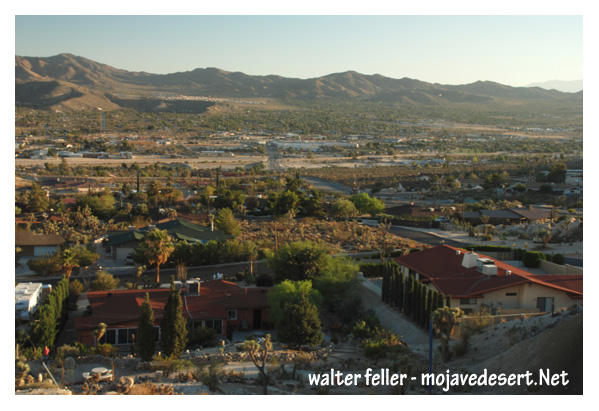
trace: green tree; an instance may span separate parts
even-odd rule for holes
[[[216,227],[227,234],[232,235],[236,237],[240,234],[241,230],[240,224],[235,218],[231,209],[228,208],[224,208],[219,210],[218,214],[214,220]]]
[[[154,354],[156,345],[154,323],[154,315],[151,307],[148,293],[145,294],[145,299],[140,308],[140,313],[138,318],[137,335],[137,353],[143,361],[150,361]]]
[[[275,256],[268,259],[267,264],[273,269],[275,282],[280,282],[286,279],[294,281],[311,280],[321,275],[324,269],[328,264],[331,257],[327,250],[315,243],[305,241],[292,243],[280,248]]]
[[[336,218],[341,218],[345,219],[354,217],[358,215],[358,211],[354,203],[348,200],[344,199],[337,199],[331,204],[330,209],[330,213],[331,217]]]
[[[279,216],[284,215],[291,211],[291,212],[296,213],[300,198],[298,196],[295,192],[287,190],[282,193],[276,197],[276,201],[274,205],[274,210],[276,215]]]
[[[141,262],[147,261],[150,264],[154,264],[156,268],[156,283],[159,284],[160,280],[159,273],[160,265],[165,264],[175,248],[172,240],[166,230],[153,229],[153,230],[147,232],[139,247],[135,251],[135,257],[136,261]]]
[[[187,334],[186,321],[182,313],[182,303],[180,294],[175,285],[173,275],[171,278],[171,289],[164,309],[164,313],[160,325],[161,334],[160,337],[160,345],[164,353],[168,357],[177,358],[182,354],[187,342]]]
[[[545,179],[546,182],[561,183],[565,182],[566,176],[567,168],[566,164],[562,163],[554,163],[551,167]]]
[[[49,208],[48,193],[44,190],[36,183],[32,183],[31,189],[29,192],[27,200],[27,211],[33,213],[37,213],[47,211]]]
[[[304,345],[316,345],[322,343],[321,323],[318,314],[318,310],[316,306],[308,300],[306,296],[301,296],[299,302],[288,304],[284,307],[282,314],[282,318],[277,329],[278,333],[278,339],[282,342],[292,344],[297,346]]]
[[[366,193],[360,193],[352,196],[348,199],[355,204],[355,206],[358,211],[363,214],[369,214],[373,216],[382,212],[385,207],[383,201],[379,199],[370,196]]]
[[[293,281],[285,280],[271,288],[268,293],[269,311],[269,318],[277,327],[282,320],[282,313],[287,305],[298,303],[301,299],[305,297],[314,305],[319,306],[322,302],[322,296],[318,291],[312,288],[312,284],[309,280],[301,281]]]

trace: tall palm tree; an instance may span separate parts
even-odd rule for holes
[[[160,265],[165,264],[174,250],[172,239],[166,230],[162,230],[154,229],[154,230],[147,232],[143,241],[141,242],[140,247],[141,251],[146,258],[149,264],[156,264],[156,283],[160,283],[159,274]]]

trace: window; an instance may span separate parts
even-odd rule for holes
[[[123,345],[129,344],[133,341],[133,337],[137,332],[137,328],[121,328],[119,329],[107,329],[104,336],[100,339],[99,344]],[[159,331],[159,327],[154,327],[156,331],[156,341],[159,340],[158,336]]]
[[[237,320],[237,310],[235,309],[231,310],[228,310],[229,318],[231,320]]]
[[[509,293],[506,293],[506,296],[517,296],[517,293],[513,292]]]
[[[205,327],[207,328],[211,328],[215,330],[217,335],[223,334],[222,333],[222,328],[223,330],[222,324],[222,320],[206,320],[205,323]]]
[[[460,305],[474,305],[477,303],[477,299],[475,298],[461,298],[460,301]]]

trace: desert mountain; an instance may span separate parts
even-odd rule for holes
[[[231,97],[238,98],[313,99],[351,99],[393,102],[409,105],[440,105],[452,103],[477,104],[520,104],[526,101],[537,101],[582,104],[582,92],[568,93],[538,88],[512,87],[486,81],[454,86],[429,83],[407,78],[395,79],[379,75],[366,75],[351,71],[308,79],[287,78],[275,75],[263,76],[253,76],[238,72],[229,72],[215,68],[207,68],[162,75],[143,72],[129,72],[69,54],[62,54],[46,58],[16,56],[15,61],[16,104],[50,109],[58,104],[70,109],[100,107],[104,109],[116,109],[122,104],[114,95],[132,95],[146,97],[155,94],[183,94],[193,96]]]

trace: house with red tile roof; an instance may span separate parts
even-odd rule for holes
[[[188,329],[203,327],[215,329],[217,337],[224,338],[230,335],[235,330],[269,329],[267,294],[268,288],[243,288],[234,283],[222,280],[217,280],[202,282],[193,278],[184,284],[176,283],[181,293],[182,303],[182,313],[188,324]],[[145,300],[145,293],[149,294],[150,304],[154,313],[157,342],[159,338],[159,324],[162,319],[170,288],[170,284],[167,288],[124,290],[92,291],[87,293],[90,309],[89,314],[74,319],[79,342],[94,346],[93,333],[100,323],[105,323],[107,327],[105,335],[100,342],[118,346],[131,344],[132,335],[136,334],[137,322],[142,304]]]
[[[419,281],[451,298],[452,307],[458,307],[466,312],[479,311],[483,307],[495,311],[499,308],[501,313],[531,312],[537,309],[541,312],[556,311],[569,308],[574,305],[582,307],[583,295],[583,284],[582,275],[537,275],[490,257],[447,245],[441,245],[393,259],[400,267],[405,276],[412,275]]]

